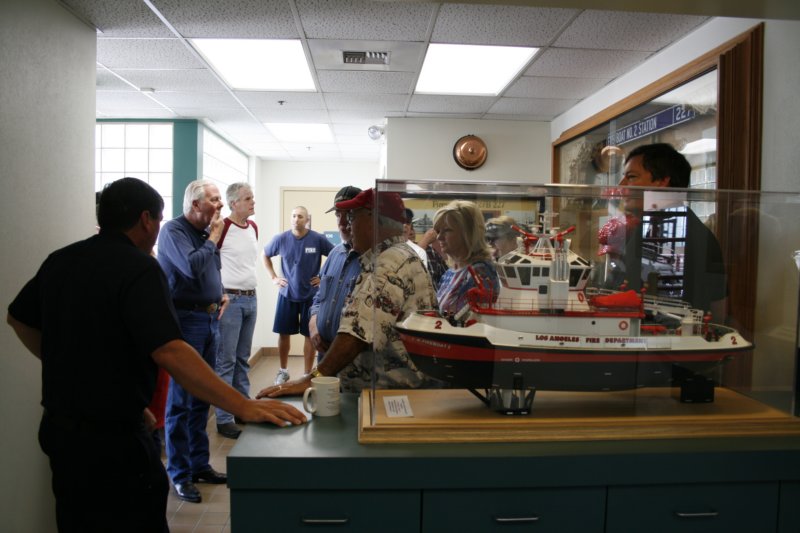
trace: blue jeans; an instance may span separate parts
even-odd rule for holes
[[[209,444],[206,429],[209,405],[191,395],[177,381],[171,380],[168,393],[165,421],[165,445],[167,457],[167,473],[174,484],[190,481],[193,474],[209,470]],[[182,333],[186,342],[196,349],[210,367],[214,369],[219,343],[219,321],[216,316],[202,311],[176,310]]]
[[[248,361],[251,354],[252,342],[257,316],[257,297],[229,294],[230,302],[220,321],[220,349],[217,354],[216,365],[216,372],[220,378],[246,397],[249,397],[249,365]],[[233,422],[234,418],[232,414],[217,407],[216,412],[217,424],[223,424]]]

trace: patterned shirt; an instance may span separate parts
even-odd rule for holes
[[[437,293],[439,308],[442,312],[453,315],[458,313],[464,306],[468,305],[467,292],[477,284],[469,272],[468,267],[464,267],[456,270],[449,269],[442,277]],[[477,261],[471,265],[473,269],[481,280],[484,288],[492,294],[494,300],[496,300],[500,290],[500,283],[493,263],[485,261]]]
[[[381,388],[415,388],[441,385],[416,369],[405,350],[394,324],[418,309],[434,309],[436,305],[435,293],[430,278],[418,256],[405,242],[405,237],[395,235],[360,256],[362,271],[342,314],[339,333],[346,333],[372,345],[373,352],[363,352],[339,373],[344,391],[357,391],[371,387],[374,369],[375,386]]]

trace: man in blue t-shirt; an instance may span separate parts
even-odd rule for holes
[[[292,210],[291,230],[276,235],[264,249],[264,262],[268,273],[274,284],[280,286],[273,331],[279,334],[279,347],[280,367],[274,384],[279,385],[289,380],[289,374],[287,369],[291,335],[299,332],[305,337],[304,348],[304,368],[306,374],[312,370],[314,358],[314,348],[311,342],[308,326],[310,309],[320,281],[319,275],[322,255],[327,256],[333,248],[332,243],[323,235],[308,229],[308,212],[305,207],[299,206]],[[271,260],[275,256],[281,256],[282,277],[276,273]]]

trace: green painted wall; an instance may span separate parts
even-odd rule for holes
[[[180,120],[174,121],[173,136],[173,215],[177,216],[183,213],[183,193],[190,182],[202,177],[202,160],[203,156],[202,147],[202,126],[195,120]]]

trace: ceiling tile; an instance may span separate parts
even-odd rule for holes
[[[502,98],[494,104],[490,110],[492,114],[524,115],[553,118],[578,103],[579,100],[561,99],[525,98]]]
[[[610,79],[552,77],[533,77],[523,76],[516,81],[504,92],[503,96],[508,97],[551,98],[582,99],[592,94],[608,83]]]
[[[547,46],[579,11],[571,9],[545,8],[522,6],[507,6],[445,3],[441,6],[430,42],[443,43],[457,43],[487,45],[530,46]]]
[[[256,120],[252,118],[246,110],[239,108],[215,108],[204,106],[198,107],[186,107],[174,108],[183,118],[192,118],[201,119],[205,118],[211,120],[215,123],[221,123],[225,121],[239,121],[247,123],[256,123]]]
[[[525,72],[524,76],[544,76],[612,79],[628,71],[645,60],[651,53],[645,52],[549,48],[544,51]]]
[[[363,0],[295,0],[307,38],[315,39],[346,39],[396,41],[425,41],[429,25],[436,8],[435,4],[412,2],[378,2]]]
[[[135,91],[135,89],[120,79],[107,69],[102,68],[98,68],[96,72],[96,90],[112,90],[131,91]]]
[[[120,91],[110,91],[98,90],[96,93],[96,105],[98,110],[116,109],[123,110],[127,108],[136,109],[164,109],[159,104],[137,91],[124,92]]]
[[[104,37],[174,37],[174,35],[148,7],[144,2],[130,2],[99,0],[60,0],[69,10],[99,29]]]
[[[289,123],[329,123],[328,113],[323,110],[305,110],[279,109],[267,109],[260,108],[251,110],[260,122]]]
[[[367,128],[372,125],[381,124],[385,124],[385,117],[390,116],[402,116],[402,113],[387,113],[385,114],[371,110],[364,111],[358,110],[330,110],[329,114],[332,122],[340,124],[353,124],[359,127]]]
[[[416,77],[414,73],[406,72],[354,71],[336,71],[324,70],[317,73],[322,92],[337,92],[391,94],[407,94],[413,89],[412,85]]]
[[[154,98],[163,104],[177,111],[184,108],[218,108],[241,109],[241,107],[231,95],[227,92],[174,92],[170,91],[162,92],[156,91],[153,95]]]
[[[105,112],[98,107],[96,114],[97,119],[109,118],[118,119],[173,119],[180,118],[180,116],[162,108],[140,108],[124,107],[112,112]]]
[[[217,80],[209,70],[203,69],[159,70],[127,69],[114,69],[114,72],[139,88],[145,87],[154,89],[158,92],[165,91],[189,91],[206,92],[225,91],[225,86]]]
[[[353,137],[358,136],[362,136],[367,137],[367,129],[360,124],[342,124],[334,123],[332,126],[334,133],[337,137],[344,136]]]
[[[433,95],[413,95],[409,107],[409,112],[460,113],[467,113],[472,114],[487,112],[497,98],[493,97],[469,96]]]
[[[562,33],[553,45],[554,47],[593,49],[639,51],[656,52],[693,30],[705,21],[707,17],[698,16],[610,11],[586,10]]]
[[[326,93],[324,97],[329,110],[367,110],[404,111],[407,99],[407,95],[385,94],[356,94]]]
[[[290,39],[299,37],[289,1],[281,0],[153,0],[153,4],[172,24],[181,35],[188,38],[275,38]]]
[[[389,71],[398,72],[416,72],[421,66],[426,48],[426,43],[420,42],[414,42],[354,40],[307,39],[314,67],[319,70]],[[343,51],[372,52],[386,52],[389,56],[389,64],[344,64],[343,57]]]
[[[117,39],[97,38],[97,62],[108,68],[149,69],[187,69],[204,68],[203,64],[177,39]]]
[[[235,94],[245,106],[251,109],[274,109],[297,110],[325,110],[324,103],[320,94],[315,92],[281,92],[259,91],[236,91]]]

